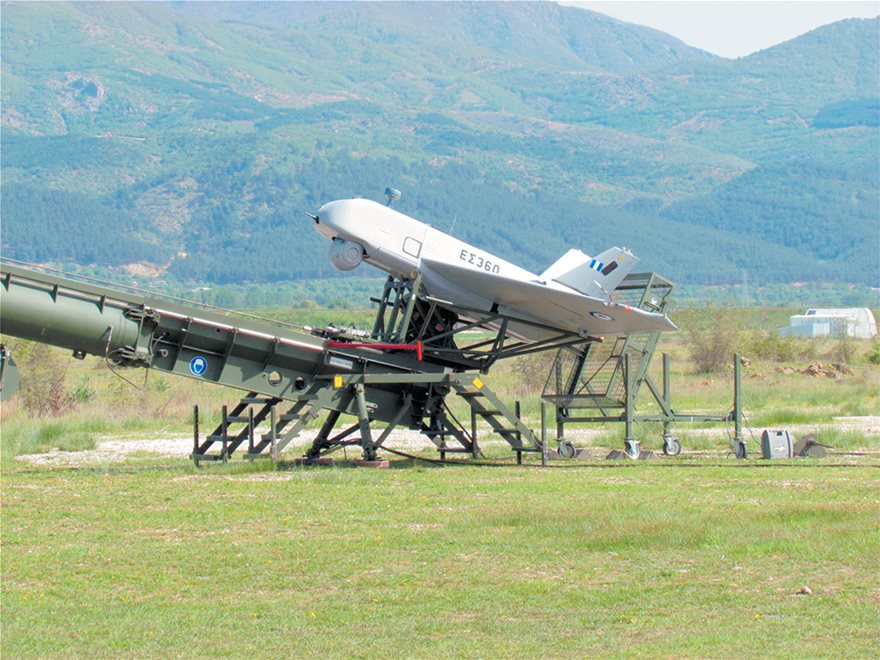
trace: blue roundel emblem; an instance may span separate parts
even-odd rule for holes
[[[590,315],[600,320],[607,321],[614,321],[613,317],[606,314],[600,312],[592,311]]]
[[[197,355],[190,360],[189,367],[192,374],[196,376],[203,376],[207,370],[208,364],[207,360],[203,356]]]

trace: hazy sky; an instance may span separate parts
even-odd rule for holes
[[[793,1],[703,1],[589,1],[564,1],[560,4],[580,6],[628,22],[652,27],[677,37],[689,45],[726,57],[740,57],[788,40],[826,24],[850,17],[872,18],[880,14],[880,1]]]

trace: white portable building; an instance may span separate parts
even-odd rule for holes
[[[780,334],[804,337],[839,336],[843,333],[850,337],[857,338],[871,338],[878,334],[876,320],[870,308],[855,308],[823,309],[808,309],[805,314],[791,316],[789,326],[780,329]]]

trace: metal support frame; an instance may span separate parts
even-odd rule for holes
[[[457,370],[479,370],[486,374],[497,360],[584,343],[584,337],[521,319],[512,319],[496,311],[489,312],[455,304],[424,295],[420,273],[412,280],[389,277],[384,284],[382,298],[371,298],[378,306],[371,337],[374,342],[394,342],[402,344],[421,343],[426,361],[450,366]],[[517,339],[507,333],[510,321],[523,325],[528,325],[548,331],[548,336],[545,340],[528,342]],[[469,339],[463,334],[474,329],[487,330],[493,334],[489,338]]]
[[[363,453],[365,461],[371,461],[376,460],[376,447],[374,446],[370,430],[370,421],[365,397],[363,384],[358,383],[353,386],[354,393],[357,405],[358,422]]]
[[[504,404],[480,377],[462,373],[369,373],[326,376],[285,414],[275,417],[276,402],[272,402],[265,414],[249,412],[245,417],[237,407],[230,414],[224,405],[222,420],[218,430],[200,444],[198,434],[198,412],[194,419],[195,442],[193,460],[227,460],[244,438],[249,438],[247,457],[262,455],[268,448],[274,460],[279,460],[281,451],[325,410],[326,416],[305,455],[306,462],[315,461],[344,447],[359,445],[365,461],[376,461],[378,452],[396,427],[403,425],[420,431],[434,444],[442,460],[449,454],[462,454],[475,459],[480,453],[477,437],[477,419],[483,419],[492,431],[505,440],[516,453],[519,464],[526,453],[540,453],[546,463],[546,434],[540,437],[522,422],[519,401],[511,408]],[[374,420],[369,396],[377,388],[391,388],[400,394],[394,414],[377,438],[371,426]],[[452,392],[466,401],[471,409],[470,429],[465,428],[448,407],[446,399]],[[271,430],[257,442],[253,439],[257,421],[269,416]],[[356,423],[332,435],[344,412],[355,414]],[[229,425],[247,420],[245,434],[230,432]],[[214,442],[223,445],[219,453],[208,453]],[[253,398],[245,397],[242,402],[253,402]]]
[[[632,458],[637,458],[641,453],[638,440],[633,436],[633,426],[635,414],[635,396],[634,398],[635,379],[632,368],[632,361],[630,353],[624,353],[624,372],[623,372],[625,392],[625,406],[624,410],[625,422],[625,451],[628,456]]]
[[[672,405],[668,354],[663,354],[661,387],[657,385],[648,373],[640,377],[660,409],[660,414],[637,415],[635,393],[638,388],[636,371],[632,367],[630,354],[626,353],[622,358],[625,389],[623,403],[618,414],[612,414],[606,409],[601,409],[601,414],[576,416],[571,415],[571,409],[556,408],[556,427],[559,440],[563,440],[565,423],[596,423],[623,422],[625,426],[624,451],[628,457],[637,458],[641,455],[640,444],[634,433],[634,424],[646,422],[658,422],[662,424],[663,452],[668,455],[677,455],[682,450],[679,438],[672,434],[672,425],[676,423],[713,422],[717,423],[734,424],[734,434],[730,439],[731,449],[738,458],[746,458],[746,447],[742,431],[741,355],[734,355],[734,402],[731,410],[722,414],[689,414],[676,412]]]
[[[718,415],[694,415],[677,413],[672,407],[669,355],[663,354],[661,385],[657,384],[649,373],[650,364],[659,339],[658,332],[608,340],[604,342],[585,341],[578,345],[561,348],[548,376],[542,398],[545,403],[554,406],[559,453],[574,454],[564,436],[566,423],[624,422],[624,453],[633,459],[642,456],[640,442],[635,433],[635,425],[642,422],[658,422],[662,424],[663,450],[666,455],[677,455],[681,450],[680,440],[672,433],[672,424],[683,422],[734,422],[735,430],[730,445],[738,457],[745,457],[745,445],[742,439],[741,419],[742,415],[740,360],[738,354],[734,360],[734,405],[731,411]],[[630,275],[615,292],[615,297],[624,298],[628,303],[650,311],[664,312],[673,285],[665,279],[651,273]],[[636,411],[638,398],[644,384],[661,411],[654,415],[638,415]]]
[[[10,350],[6,345],[0,344],[0,400],[5,401],[17,393],[20,383],[18,368],[13,358]]]
[[[742,431],[742,401],[741,378],[741,367],[742,361],[741,356],[736,354],[734,364],[734,406],[733,413],[735,429],[735,433],[731,441],[732,448],[737,458],[743,459],[747,458],[747,450]]]

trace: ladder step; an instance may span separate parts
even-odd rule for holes
[[[480,391],[474,391],[466,390],[464,391],[458,391],[457,394],[464,398],[470,398],[481,397],[485,395]]]
[[[272,438],[271,433],[267,433],[260,436],[261,441],[267,443],[271,442]],[[286,438],[283,432],[277,432],[275,439],[277,441],[282,441]],[[292,437],[297,437],[296,435]]]
[[[484,409],[486,410],[479,409],[475,409],[476,413],[485,416],[493,416],[505,414],[502,411],[494,409]]]
[[[226,419],[227,423],[249,423],[249,417],[245,416],[238,416],[228,415]]]
[[[426,430],[422,430],[421,433],[427,437],[446,436],[458,436],[461,432],[457,430],[446,430],[438,431]]]
[[[500,435],[513,435],[523,433],[519,429],[513,428],[493,428],[493,431]]]
[[[217,442],[222,443],[223,439],[223,435],[208,435],[205,439],[211,442]],[[227,443],[232,443],[236,442],[235,436],[227,435],[226,437]]]
[[[271,403],[276,400],[272,398],[258,397],[242,397],[239,402],[246,405],[257,404],[267,404]]]
[[[190,456],[194,459],[201,461],[221,461],[225,458],[219,454],[209,454],[195,453]]]

